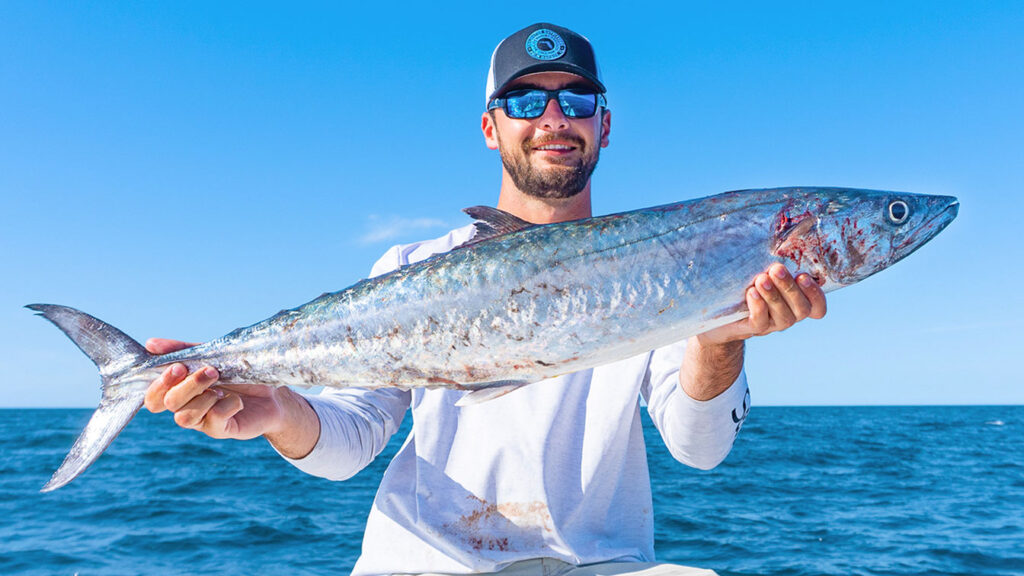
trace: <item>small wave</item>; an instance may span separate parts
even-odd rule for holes
[[[767,432],[753,439],[744,430],[730,457],[713,471],[695,471],[676,463],[643,411],[652,491],[656,553],[664,561],[707,564],[723,576],[853,574],[1019,574],[1024,518],[1024,449],[1015,431],[1024,420],[1024,407],[762,409],[758,422]],[[305,475],[285,464],[266,442],[207,444],[194,433],[168,434],[168,419],[143,413],[93,469],[57,493],[39,494],[38,490],[60,462],[77,432],[46,432],[70,429],[69,420],[88,420],[88,412],[0,413],[0,539],[0,574],[91,574],[268,573],[277,565],[289,567],[288,573],[349,573],[360,551],[362,530],[387,462],[408,434],[412,419],[407,417],[386,451],[363,473],[341,484]],[[40,446],[17,450],[33,426]]]

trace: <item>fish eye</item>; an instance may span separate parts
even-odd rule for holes
[[[891,222],[898,225],[905,223],[909,217],[910,212],[908,204],[901,200],[893,200],[888,207],[888,216]]]

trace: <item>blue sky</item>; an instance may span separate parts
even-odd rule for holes
[[[478,132],[486,71],[492,48],[502,37],[535,21],[550,21],[585,33],[596,46],[613,112],[611,146],[604,151],[593,182],[595,213],[608,213],[748,187],[835,185],[955,195],[961,199],[960,217],[943,234],[904,262],[852,288],[831,295],[829,317],[750,343],[748,370],[755,404],[1024,404],[1024,390],[1014,358],[1022,351],[1021,229],[1024,135],[1024,7],[1019,2],[687,3],[551,5],[433,4],[398,9],[388,3],[362,3],[359,7],[306,4],[296,9],[256,3],[75,3],[60,5],[25,2],[0,7],[0,368],[0,406],[95,406],[99,395],[95,368],[62,334],[21,307],[38,301],[79,307],[142,340],[153,335],[203,341],[357,281],[389,245],[437,236],[468,221],[460,208],[495,202],[501,166]]]

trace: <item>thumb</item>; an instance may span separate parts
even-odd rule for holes
[[[155,354],[165,354],[197,345],[199,343],[192,343],[174,340],[159,338],[150,338],[145,342],[145,347],[148,352]]]

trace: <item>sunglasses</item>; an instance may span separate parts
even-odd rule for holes
[[[488,106],[488,110],[502,107],[508,117],[519,119],[531,119],[539,117],[543,114],[550,100],[556,99],[563,114],[568,118],[590,118],[596,113],[598,107],[606,106],[605,96],[591,90],[575,88],[567,88],[556,90],[547,90],[535,88],[509,91],[503,97],[493,99]]]

